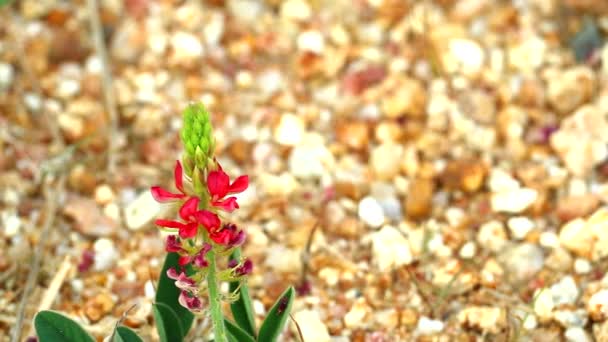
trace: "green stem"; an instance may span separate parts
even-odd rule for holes
[[[216,260],[214,251],[212,250],[207,253],[206,258],[208,261],[208,273],[207,277],[210,311],[214,334],[214,341],[219,342],[228,342],[227,338],[222,311],[218,283],[216,277]]]

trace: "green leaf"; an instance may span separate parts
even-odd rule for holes
[[[160,276],[155,301],[157,303],[161,303],[169,307],[173,312],[180,322],[180,324],[183,329],[183,337],[190,330],[194,317],[194,316],[190,311],[179,304],[178,299],[181,291],[175,286],[174,281],[167,276],[167,270],[170,268],[174,268],[179,269],[178,261],[180,256],[176,253],[168,253],[165,260]]]
[[[11,0],[0,0],[0,6],[8,5],[9,4]]]
[[[238,299],[231,303],[231,311],[236,323],[242,329],[250,335],[255,337],[256,335],[255,321],[253,311],[251,298],[249,294],[248,286],[243,282],[239,290]],[[234,292],[239,286],[239,281],[235,281],[229,283],[230,292]],[[240,248],[236,248],[231,255],[231,259],[240,259]]]
[[[119,326],[116,330],[114,337],[113,342],[143,342],[143,341],[134,331],[127,327],[123,326]]]
[[[155,303],[153,306],[153,312],[157,328],[161,342],[182,342],[185,335],[184,330],[181,325],[180,320],[172,308],[163,303]]]
[[[279,298],[275,303],[269,312],[262,325],[259,332],[258,341],[271,342],[275,342],[284,328],[290,313],[294,298],[295,298],[295,290],[291,285]]]
[[[249,334],[244,330],[231,321],[227,319],[224,319],[225,325],[229,335],[239,342],[255,342],[255,339]]]
[[[96,342],[80,325],[71,319],[57,312],[44,310],[38,313],[35,317],[34,322],[36,333],[40,342],[53,342],[57,341],[70,342]]]

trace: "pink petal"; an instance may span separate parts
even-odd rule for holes
[[[249,182],[248,175],[244,175],[239,177],[231,184],[229,188],[228,193],[239,193],[247,189]]]
[[[221,222],[218,216],[215,214],[209,211],[205,210],[197,211],[194,215],[197,222],[202,225],[206,227],[208,231],[214,231],[220,226]]]
[[[183,195],[185,192],[183,188],[183,169],[181,164],[177,159],[176,164],[174,170],[174,178],[176,187]]]
[[[190,261],[193,259],[189,256],[182,256],[178,259],[178,263],[180,266],[184,266],[191,262]]]
[[[172,193],[158,186],[152,186],[150,190],[152,195],[155,200],[162,203],[162,202],[166,202],[173,201],[179,199],[181,199],[185,197],[185,195]]]
[[[177,280],[179,279],[180,273],[179,275],[175,269],[176,268],[169,268],[166,273],[168,277],[172,279]]]
[[[195,236],[196,236],[197,232],[198,224],[196,223],[190,223],[185,225],[181,228],[179,230],[179,236],[182,238],[191,238]]]
[[[227,194],[229,187],[229,178],[227,174],[220,169],[219,171],[211,171],[207,178],[207,185],[209,192],[213,197],[218,198],[223,198]]]
[[[185,226],[183,223],[177,221],[171,220],[161,219],[157,219],[156,221],[155,219],[155,224],[162,227],[171,228],[181,228]]]
[[[181,218],[187,221],[191,220],[190,219],[195,213],[198,209],[198,207],[200,200],[198,197],[192,197],[186,201],[181,207],[179,211],[179,214]]]
[[[236,200],[236,197],[229,197],[228,199],[222,200],[212,201],[212,205],[216,207],[220,208],[227,212],[231,212],[239,208],[239,206]]]

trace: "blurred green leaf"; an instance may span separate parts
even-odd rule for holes
[[[12,1],[10,0],[0,0],[0,7],[8,4]]]
[[[67,342],[94,342],[95,340],[77,323],[73,320],[57,312],[44,310],[38,313],[35,317],[34,322],[36,333],[40,342],[54,342],[58,341]]]
[[[194,316],[190,311],[179,304],[178,299],[181,291],[175,286],[174,281],[167,276],[167,269],[172,268],[179,270],[178,260],[180,256],[176,253],[167,253],[158,284],[156,296],[156,304],[161,303],[169,307],[173,313],[177,316],[183,331],[183,337],[190,330],[194,317]]]
[[[258,340],[266,342],[275,342],[284,328],[292,306],[295,296],[295,290],[291,285],[279,298],[272,307],[261,326],[259,333]]]
[[[116,330],[114,337],[113,342],[143,342],[143,341],[134,331],[127,327],[123,326],[119,326]]]
[[[249,334],[244,330],[234,323],[227,319],[224,319],[226,328],[228,332],[236,341],[241,342],[255,342],[255,339]]]
[[[184,329],[182,328],[180,320],[172,308],[163,303],[155,303],[153,306],[153,312],[157,328],[161,342],[182,342],[185,335]]]
[[[249,294],[248,286],[243,282],[240,286],[237,300],[231,303],[231,311],[237,325],[251,336],[256,337],[255,321],[253,311],[251,298]],[[240,281],[235,281],[229,283],[230,292],[236,291],[239,286]],[[240,248],[236,248],[233,252],[230,258],[238,260],[240,259]]]

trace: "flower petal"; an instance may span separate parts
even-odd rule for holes
[[[249,180],[248,175],[244,175],[239,177],[229,186],[228,193],[238,193],[242,192],[247,189],[249,182]]]
[[[196,221],[197,222],[202,225],[206,227],[208,231],[215,231],[220,226],[221,222],[218,216],[215,214],[209,211],[205,210],[200,210],[194,214]]]
[[[224,171],[220,169],[221,170],[211,171],[207,178],[207,186],[210,194],[215,198],[220,199],[224,197],[227,193],[229,188],[229,177]]]
[[[178,263],[180,266],[184,266],[188,264],[192,259],[192,257],[188,256],[182,256],[178,259]]]
[[[192,216],[195,214],[198,209],[198,207],[200,200],[198,197],[192,197],[186,201],[181,207],[179,211],[179,215],[183,220],[190,221]]]
[[[191,238],[196,236],[198,228],[198,223],[194,222],[192,222],[187,224],[183,227],[179,229],[179,236],[182,238]]]
[[[182,249],[181,244],[176,235],[169,235],[166,240],[166,251],[169,252],[180,252]]]
[[[176,187],[182,194],[186,194],[183,188],[183,169],[181,164],[179,160],[177,160],[176,163],[174,170],[174,178]]]
[[[162,203],[165,202],[173,201],[184,198],[186,196],[182,194],[178,194],[170,192],[163,188],[159,186],[152,186],[150,189],[152,195],[155,200]]]
[[[166,273],[169,278],[174,280],[178,280],[179,279],[179,275],[176,270],[175,268],[169,268]]]
[[[155,222],[155,224],[162,227],[171,228],[181,228],[185,226],[185,224],[174,220],[160,219],[156,219]]]
[[[220,208],[225,211],[227,212],[231,212],[239,208],[239,206],[236,200],[236,197],[230,197],[223,200],[220,200],[212,201],[212,205],[215,207]]]

